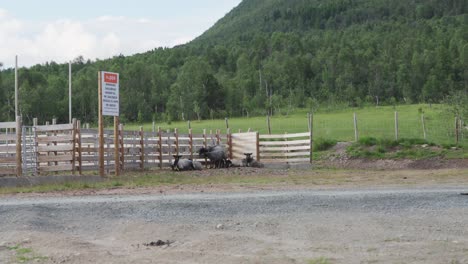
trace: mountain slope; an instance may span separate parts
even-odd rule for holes
[[[116,56],[108,60],[86,61],[79,57],[75,61],[73,69],[73,86],[76,90],[73,99],[73,113],[84,122],[94,122],[97,116],[96,83],[98,69],[119,72],[121,79],[121,110],[123,122],[130,121],[190,119],[288,112],[294,108],[343,105],[358,106],[377,103],[441,102],[448,94],[468,90],[468,5],[466,0],[278,0],[245,0],[198,38],[187,44],[170,49],[160,48],[132,56]],[[21,111],[26,122],[31,122],[32,118],[67,120],[67,93],[63,88],[67,84],[66,65],[52,62],[22,70],[20,75]],[[0,120],[13,120],[13,70],[5,70],[0,74]],[[52,105],[49,98],[57,98]]]

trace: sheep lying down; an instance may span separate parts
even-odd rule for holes
[[[204,168],[200,162],[187,159],[181,159],[182,156],[179,155],[179,156],[174,155],[174,160],[171,166],[172,170],[177,171],[199,170],[201,170]]]

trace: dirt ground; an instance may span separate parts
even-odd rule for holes
[[[0,263],[246,263],[300,263],[309,264],[326,263],[446,263],[461,264],[468,263],[468,200],[461,193],[468,190],[468,160],[389,161],[354,160],[337,158],[314,165],[338,169],[322,170],[265,169],[243,168],[218,171],[189,172],[195,177],[205,177],[215,173],[224,177],[254,177],[268,174],[273,180],[267,183],[249,184],[238,183],[228,184],[176,185],[147,188],[115,188],[103,190],[85,190],[39,194],[26,194],[6,195],[0,197]],[[159,241],[169,244],[154,246],[144,244]]]

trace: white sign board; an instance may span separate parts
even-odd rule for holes
[[[102,102],[102,116],[119,116],[119,74],[110,72],[101,72]]]

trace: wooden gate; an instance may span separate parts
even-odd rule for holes
[[[0,175],[15,175],[20,176],[22,175],[21,152],[21,121],[19,120],[16,122],[6,122],[0,123]]]

